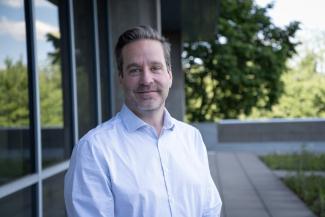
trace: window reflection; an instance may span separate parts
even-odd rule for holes
[[[43,206],[43,216],[46,217],[65,217],[66,215],[65,211],[64,196],[64,174],[66,173],[61,173],[45,180],[43,183],[43,195],[44,201]]]
[[[64,103],[63,96],[69,88],[68,87],[64,88],[62,80],[63,70],[62,72],[61,54],[63,51],[61,48],[61,35],[59,21],[59,8],[58,1],[54,1],[38,0],[35,7],[37,50],[37,64],[39,75],[40,97],[42,140],[42,158],[43,167],[46,167],[58,162],[62,161],[68,158],[70,153],[69,145],[70,137],[70,129],[67,121],[66,123],[64,113],[69,113],[69,109],[64,107]]]
[[[34,185],[33,187],[29,187],[25,189],[0,199],[0,204],[1,216],[7,217],[13,217],[11,216],[18,217],[29,217],[36,216],[35,214],[35,210],[32,208],[35,207],[32,203],[33,199]]]
[[[0,185],[6,183],[31,172],[31,147],[30,140],[29,117],[28,81],[26,59],[26,36],[24,12],[24,4],[23,0],[18,0],[13,3],[10,1],[0,1],[0,46],[1,50],[0,55]]]
[[[95,102],[96,96],[94,84],[95,79],[94,64],[94,57],[93,36],[92,31],[93,33],[92,13],[90,12],[92,7],[92,1],[87,0],[82,3],[84,4],[79,4],[79,2],[75,0],[74,3],[74,16],[75,44],[76,48],[77,82],[77,88],[78,110],[79,132],[79,137],[83,136],[87,131],[96,126],[96,100]]]

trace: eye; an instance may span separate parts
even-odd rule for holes
[[[138,75],[141,71],[141,69],[139,68],[131,68],[130,70],[129,68],[128,74],[133,75]]]
[[[151,71],[157,73],[161,71],[162,70],[162,66],[160,65],[155,65],[151,67]]]

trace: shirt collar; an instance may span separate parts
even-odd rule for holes
[[[165,107],[164,112],[164,120],[163,129],[170,130],[168,129],[172,130],[173,130],[173,129],[175,125],[174,120],[171,116],[167,109]]]
[[[126,129],[130,132],[136,131],[138,129],[144,126],[149,126],[149,125],[137,116],[124,104],[121,110],[120,115],[123,123]],[[171,131],[174,127],[174,120],[169,113],[165,107],[164,112],[164,120],[163,129],[169,130],[170,129]]]

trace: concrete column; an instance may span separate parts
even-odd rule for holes
[[[111,88],[112,110],[113,115],[119,111],[123,103],[123,94],[121,89],[119,85],[117,68],[114,53],[115,45],[120,34],[127,29],[137,25],[149,25],[156,29],[161,30],[160,17],[160,0],[122,0],[124,1],[116,0],[109,0],[109,15],[110,29],[109,33],[110,37],[110,52],[111,64],[110,68],[112,79],[111,78],[112,83],[110,84]]]
[[[168,39],[171,44],[171,52],[172,66],[173,80],[173,84],[168,97],[167,101],[166,106],[168,110],[172,116],[179,120],[183,120],[185,113],[185,98],[184,73],[182,69],[182,65],[181,58],[182,47],[181,34],[178,32],[163,32],[163,35]]]

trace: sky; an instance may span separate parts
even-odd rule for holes
[[[297,39],[303,43],[297,47],[298,54],[288,63],[293,66],[304,56],[304,52],[306,48],[311,49],[315,52],[319,54],[324,54],[318,57],[316,67],[317,72],[325,74],[325,6],[325,0],[276,0],[275,1],[269,0],[255,0],[256,3],[261,6],[264,6],[269,3],[274,2],[274,7],[269,11],[269,15],[272,19],[275,25],[283,27],[288,24],[292,21],[299,21],[301,30],[297,31]]]
[[[284,26],[288,24],[292,21],[301,21],[301,29],[298,33],[298,37],[307,39],[315,36],[312,35],[322,32],[325,39],[325,13],[322,12],[325,10],[325,0],[275,0],[274,8],[269,11],[269,14],[273,20],[274,23],[279,26]],[[4,68],[3,61],[6,56],[12,57],[16,60],[22,58],[25,63],[26,57],[25,26],[24,21],[23,0],[0,0],[0,68]],[[39,62],[45,61],[47,53],[53,50],[52,45],[46,42],[45,35],[49,32],[58,32],[58,13],[57,8],[46,0],[35,0],[36,12],[36,24],[37,46],[37,53]],[[258,5],[264,6],[268,3],[272,2],[272,0],[255,0]],[[309,42],[313,40],[305,40]]]
[[[26,33],[23,0],[0,0],[0,69],[4,67],[4,59],[9,57],[15,61],[21,58],[26,65],[26,47]],[[58,20],[58,11],[57,7],[53,5],[46,0],[35,0],[36,36],[36,43],[38,64],[42,64],[47,58],[47,53],[53,51],[53,47],[50,43],[46,41],[46,33],[59,33]]]
[[[302,22],[302,28],[304,29],[309,28],[307,29],[324,30],[325,32],[325,12],[324,14],[325,6],[325,0],[307,0],[309,1],[301,0],[274,0],[275,4],[269,15],[273,18],[274,23],[282,26],[288,24],[289,22],[294,20]],[[264,6],[268,3],[274,2],[272,0],[255,0],[258,5]]]

